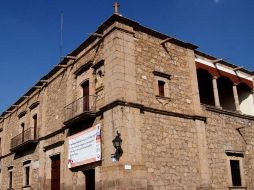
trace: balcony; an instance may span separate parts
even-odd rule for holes
[[[13,138],[11,140],[11,146],[10,148],[11,152],[17,152],[34,146],[38,143],[38,139],[36,137],[36,133],[33,127],[27,129],[23,132],[19,134]]]
[[[89,95],[91,96],[83,97],[82,97],[69,104],[66,106],[65,107],[65,120],[64,124],[67,125],[71,125],[84,120],[88,118],[94,118],[97,116],[96,107],[96,96]]]

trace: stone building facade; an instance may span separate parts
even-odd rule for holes
[[[31,89],[7,110],[1,114],[0,120],[1,158],[0,189],[67,190],[166,190],[199,190],[254,189],[254,119],[253,72],[244,69],[197,50],[197,46],[170,37],[143,26],[127,18],[114,14],[109,18],[85,41],[65,58],[46,75],[41,78]],[[97,150],[101,157],[75,165],[69,156],[73,145],[71,140],[90,131],[96,126],[100,126],[100,146]],[[117,131],[121,133],[123,155],[114,163],[111,155],[116,151],[111,141],[116,137]]]

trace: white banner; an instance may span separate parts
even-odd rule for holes
[[[102,125],[98,124],[97,125],[83,131],[79,133],[69,137],[69,142],[68,163],[68,167],[71,168],[82,165],[98,161],[102,160],[101,159],[101,135],[100,131]]]

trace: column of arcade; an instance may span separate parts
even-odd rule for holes
[[[254,91],[252,86],[252,88],[243,82],[241,82],[238,78],[232,80],[232,77],[221,76],[208,71],[204,69],[199,68],[197,71],[198,83],[199,87],[200,99],[201,103],[214,106],[220,109],[224,109],[234,111],[245,114],[253,115],[252,111],[254,104]]]

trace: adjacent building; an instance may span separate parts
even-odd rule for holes
[[[190,44],[145,27],[134,21],[114,13],[93,34],[41,79],[0,116],[1,169],[0,174],[0,189],[67,190],[174,190],[201,190],[254,189],[254,116],[253,73],[200,51],[196,45]]]

